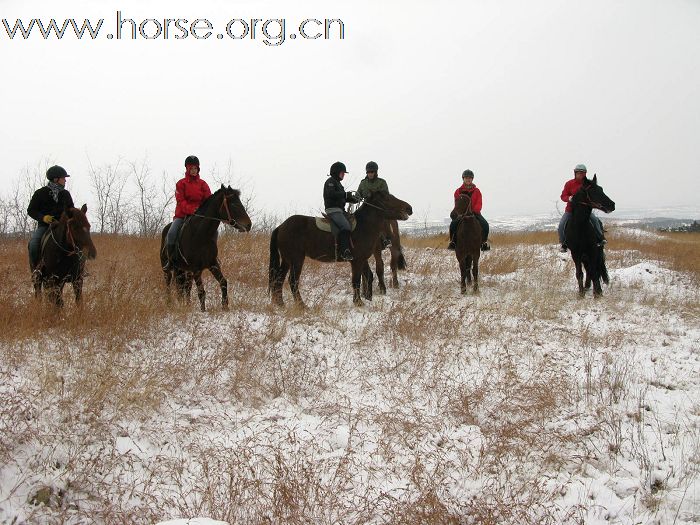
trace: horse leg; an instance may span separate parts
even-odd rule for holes
[[[460,268],[460,281],[461,293],[464,294],[466,293],[466,286],[465,282],[468,277],[468,272],[466,264],[467,262],[466,257],[458,257],[458,260]]]
[[[271,297],[273,303],[279,306],[283,306],[284,304],[282,291],[284,282],[288,273],[290,266],[284,258],[281,259],[279,269],[275,277],[271,289]]]
[[[576,277],[579,289],[579,296],[582,297],[585,295],[585,289],[583,285],[583,274],[582,263],[580,259],[574,259],[576,270]]]
[[[303,267],[304,259],[301,259],[301,261],[291,265],[289,276],[289,283],[292,294],[293,297],[297,306],[304,309],[306,305],[304,303],[299,290],[300,275]]]
[[[202,271],[196,271],[193,275],[197,290],[199,300],[200,304],[200,308],[202,312],[206,311],[205,302],[206,293],[205,289],[203,285],[202,276]],[[190,282],[190,288],[191,286],[191,279]]]
[[[220,269],[219,262],[217,261],[216,265],[209,268],[209,270],[218,282],[220,286],[221,290],[222,302],[222,306],[224,310],[228,310],[229,303],[227,291],[227,281]]]
[[[75,299],[76,304],[79,305],[82,303],[82,291],[83,281],[82,277],[80,277],[75,279],[72,283]]]
[[[392,277],[391,284],[392,288],[398,288],[399,284],[397,270],[398,272],[398,261],[401,254],[400,250],[392,244],[390,248],[390,252],[391,256],[390,261],[390,266]]]
[[[384,276],[384,264],[382,255],[382,251],[379,243],[375,248],[374,252],[375,266],[376,273],[378,282],[379,291],[382,295],[386,294],[386,286]]]
[[[479,255],[473,257],[472,265],[473,283],[473,293],[477,294],[479,291],[478,281],[479,265]]]
[[[352,276],[351,280],[353,289],[353,303],[357,306],[362,306],[363,302],[360,295],[361,281],[361,277],[365,265],[369,266],[367,261],[361,262],[360,263],[357,257],[351,262]]]
[[[373,274],[369,265],[369,261],[367,261],[363,268],[361,279],[362,279],[362,296],[368,300],[372,300],[373,288]]]

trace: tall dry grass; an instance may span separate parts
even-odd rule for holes
[[[609,293],[602,302],[579,301],[575,296],[572,264],[556,256],[552,232],[493,234],[493,250],[482,258],[482,295],[459,295],[457,263],[443,236],[405,239],[409,269],[399,276],[403,286],[359,310],[352,306],[347,266],[306,262],[301,289],[310,309],[272,308],[267,293],[268,235],[232,234],[220,237],[222,268],[229,281],[231,312],[221,312],[217,283],[206,274],[208,313],[200,314],[195,296],[190,305],[166,301],[158,256],[159,240],[96,235],[98,258],[89,262],[82,308],[76,308],[67,287],[63,310],[33,299],[23,241],[0,242],[0,270],[6,277],[0,295],[0,470],[11,477],[13,490],[35,496],[43,485],[53,489],[46,505],[32,505],[26,497],[17,513],[28,523],[150,523],[170,517],[204,515],[234,523],[351,523],[500,524],[581,523],[591,502],[565,507],[562,498],[567,488],[558,475],[624,457],[651,473],[656,446],[643,432],[652,418],[648,390],[667,383],[654,379],[642,383],[636,352],[674,338],[674,325],[663,318],[667,304],[648,298],[658,332],[624,315],[637,306],[634,293]],[[697,277],[697,237],[632,238],[613,230],[607,254],[611,263],[631,264],[650,258]],[[659,506],[671,489],[669,483],[641,488],[640,499]],[[682,483],[692,483],[700,456],[691,440]],[[666,447],[693,425],[658,430]],[[329,448],[328,440],[346,440],[345,447]],[[313,437],[304,429],[313,423],[319,427]]]

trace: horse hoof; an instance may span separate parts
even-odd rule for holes
[[[381,288],[380,287],[379,292],[381,295],[386,295],[387,292],[386,288]]]

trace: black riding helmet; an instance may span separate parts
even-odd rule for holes
[[[373,161],[369,161],[366,165],[366,172],[372,171],[377,172],[378,170],[378,165],[377,163]]]
[[[333,163],[330,168],[330,176],[335,177],[336,177],[342,172],[348,173],[345,164],[339,161],[334,163]]]
[[[55,179],[69,177],[69,176],[64,168],[57,165],[55,165],[47,169],[46,174],[46,178],[49,180],[53,180]]]
[[[190,166],[188,165],[193,165],[197,166],[199,172],[200,167],[199,169],[200,163],[198,157],[193,155],[189,155],[185,160],[185,167]]]

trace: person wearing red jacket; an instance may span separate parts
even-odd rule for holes
[[[200,178],[200,164],[199,160],[196,156],[190,155],[185,160],[185,176],[177,182],[175,195],[176,201],[176,205],[175,214],[166,238],[166,244],[168,255],[168,261],[164,270],[168,270],[176,260],[176,251],[175,246],[178,233],[186,218],[194,214],[199,207],[211,194],[210,188],[206,182]]]
[[[473,184],[474,174],[472,170],[467,169],[462,173],[463,184],[455,190],[454,195],[455,201],[459,198],[461,194],[465,194],[469,196],[471,200],[471,209],[481,226],[482,232],[482,241],[481,250],[486,251],[490,250],[490,246],[488,242],[489,227],[488,223],[481,213],[482,207],[482,195],[479,189]],[[448,245],[448,250],[455,250],[455,243],[454,238],[460,220],[456,219],[451,222],[449,230],[450,232],[450,241]]]
[[[574,178],[566,182],[560,197],[562,201],[566,203],[566,207],[559,224],[558,229],[558,235],[562,253],[566,252],[568,248],[566,244],[565,235],[565,231],[566,225],[572,214],[572,209],[571,198],[578,192],[582,185],[587,173],[586,165],[579,164],[574,167]],[[601,245],[606,243],[604,236],[602,223],[597,216],[591,213],[591,223]]]

